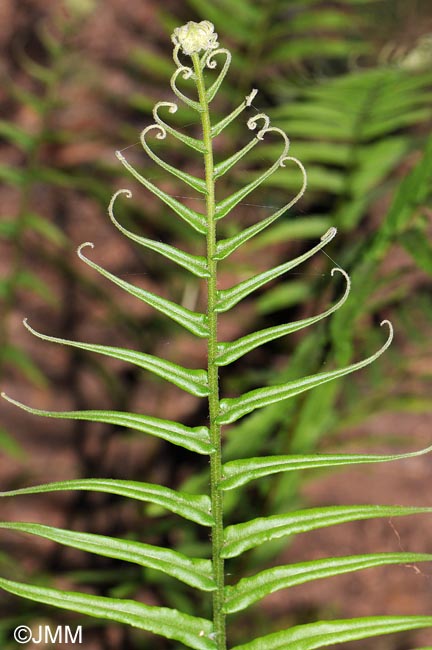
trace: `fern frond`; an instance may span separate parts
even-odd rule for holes
[[[345,290],[342,296],[323,312],[307,318],[253,332],[231,342],[218,341],[219,314],[320,251],[336,236],[336,226],[331,226],[311,250],[226,289],[218,290],[218,263],[284,215],[304,193],[307,184],[305,166],[289,154],[290,141],[282,128],[270,126],[270,117],[262,112],[247,121],[248,129],[259,131],[244,147],[216,164],[214,139],[252,104],[257,92],[253,91],[226,116],[213,121],[210,106],[226,76],[232,59],[229,51],[219,47],[213,25],[206,20],[176,28],[172,36],[175,70],[169,81],[174,95],[201,121],[202,139],[192,138],[164,122],[159,112],[162,107],[175,114],[178,104],[160,101],[153,109],[155,123],[143,129],[140,142],[151,161],[205,197],[205,213],[195,212],[144,177],[117,151],[117,158],[136,179],[206,240],[206,257],[185,252],[167,244],[136,235],[121,225],[114,216],[114,202],[121,193],[131,198],[129,190],[116,191],[108,208],[111,221],[123,234],[145,248],[153,250],[206,281],[206,313],[197,312],[120,279],[84,255],[85,242],[78,250],[79,257],[99,274],[184,327],[207,344],[207,369],[190,369],[138,351],[59,338],[41,334],[24,322],[33,335],[46,340],[129,362],[167,380],[191,394],[208,399],[208,426],[189,427],[179,423],[128,412],[100,410],[52,411],[32,408],[3,395],[9,401],[34,415],[105,423],[143,432],[209,457],[209,475],[194,486],[201,493],[209,483],[208,494],[180,491],[155,484],[113,479],[80,479],[56,482],[0,493],[4,497],[70,490],[88,490],[126,497],[151,504],[211,530],[211,558],[188,557],[178,548],[166,548],[137,541],[67,530],[32,522],[0,523],[0,528],[38,536],[73,548],[154,569],[212,596],[212,621],[167,607],[154,607],[134,601],[40,587],[0,579],[0,587],[13,594],[50,605],[150,631],[197,650],[228,650],[226,615],[243,610],[272,592],[315,580],[384,565],[431,561],[432,555],[406,552],[336,557],[267,568],[226,586],[224,559],[237,557],[268,542],[348,522],[431,513],[432,507],[363,504],[318,507],[253,518],[238,517],[235,524],[225,525],[224,497],[253,480],[279,473],[286,476],[299,470],[393,461],[428,453],[432,447],[402,454],[282,454],[233,460],[233,445],[223,445],[223,427],[258,409],[277,406],[277,419],[286,408],[278,403],[370,365],[390,346],[394,330],[389,320],[381,321],[390,328],[386,342],[371,356],[337,369],[313,374],[314,363],[307,358],[319,352],[316,341],[305,347],[279,383],[247,392],[237,397],[220,397],[219,367],[230,363],[263,344],[316,323],[337,311],[347,300],[351,283],[345,270],[333,268],[344,276]],[[327,136],[319,155],[343,165],[350,165],[346,144],[354,130],[350,113],[341,115],[340,92],[348,83],[354,92],[348,103],[356,102],[370,86],[361,76],[323,84],[315,93],[306,89],[301,102],[287,108],[281,118],[294,134],[309,138],[325,126]],[[230,650],[309,650],[348,641],[432,625],[432,616],[362,618],[311,623],[261,637]],[[266,218],[224,239],[219,239],[218,222],[232,212],[251,192],[264,184],[297,183],[302,184],[293,199]],[[356,136],[365,156],[373,152],[380,160],[381,174],[389,170],[406,145],[401,139],[390,146],[367,142],[370,137],[416,120],[427,111],[422,101],[411,103],[402,93],[403,117],[384,100],[377,113],[375,123]],[[203,172],[200,177],[175,168],[152,150],[147,136],[153,131],[160,140],[170,136],[203,156]],[[220,200],[215,182],[233,169],[247,154],[260,155],[273,155],[265,172],[247,178],[244,186]],[[282,55],[310,50],[310,43],[307,37],[276,45],[268,60],[279,62]],[[345,190],[342,172],[314,169],[316,186],[333,183],[333,189],[343,195]],[[255,30],[259,24],[260,10],[247,0],[239,0],[237,9]],[[350,187],[357,200],[371,181],[366,173]],[[327,14],[327,25],[347,26],[346,16],[336,10]],[[314,14],[297,17],[297,30],[315,24]],[[327,42],[327,51],[335,54],[346,49],[344,41]],[[292,161],[301,173],[296,176],[279,170]],[[269,134],[281,137],[281,151],[265,138]],[[259,430],[250,444],[259,447],[262,434]],[[329,148],[329,141],[341,143],[333,152]],[[212,6],[212,12],[217,15],[221,7]],[[296,380],[297,373],[312,373]],[[251,417],[254,426],[264,421]]]

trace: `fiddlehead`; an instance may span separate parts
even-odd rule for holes
[[[245,186],[227,198],[217,203],[216,208],[216,219],[221,219],[225,216],[249,194],[258,187],[280,167],[284,167],[284,161],[288,159],[288,153],[290,145],[289,139],[283,131],[277,127],[271,127],[269,117],[264,114],[260,114],[248,120],[248,127],[253,131],[257,126],[259,120],[263,120],[264,125],[258,132],[255,139],[238,152],[222,163],[216,166],[214,172],[215,177],[219,177],[239,161],[241,157],[261,140],[263,140],[265,135],[269,133],[276,133],[282,138],[283,144],[283,149],[279,156],[273,164],[250,183]]]
[[[181,141],[201,153],[204,153],[204,146],[201,140],[188,136],[168,125],[159,115],[159,109],[167,106],[169,113],[173,114],[177,112],[178,106],[176,103],[163,101],[156,104],[153,109],[153,117],[156,123],[160,125],[167,132],[178,140]]]
[[[215,58],[216,55],[225,54],[225,61],[223,65],[222,69],[214,83],[210,87],[206,92],[207,101],[210,103],[212,101],[220,87],[227,73],[231,63],[232,58],[231,53],[226,48],[220,48],[210,52],[205,59],[205,65],[210,69],[217,69],[217,62]]]
[[[142,145],[149,157],[161,167],[173,175],[179,178],[198,192],[205,193],[206,190],[204,181],[176,168],[164,161],[158,156],[154,152],[149,145],[146,139],[147,134],[152,131],[156,131],[156,138],[162,140],[166,138],[167,134],[166,128],[160,124],[154,124],[148,126],[141,132],[140,139]]]
[[[180,66],[174,73],[171,78],[170,83],[172,89],[175,95],[182,101],[190,107],[196,111],[200,113],[202,110],[201,104],[197,101],[192,99],[184,94],[177,86],[177,81],[180,76],[185,80],[193,78],[193,72],[192,68],[184,66]]]

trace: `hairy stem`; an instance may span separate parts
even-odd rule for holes
[[[212,140],[210,131],[211,127],[208,103],[205,90],[205,85],[198,54],[192,56],[200,105],[202,106],[201,119],[203,133],[206,190],[206,207],[208,228],[207,241],[207,256],[209,275],[207,283],[207,309],[209,330],[208,347],[209,414],[211,441],[216,451],[212,454],[210,462],[210,482],[212,513],[215,521],[212,531],[212,560],[216,589],[213,595],[213,616],[215,640],[217,645],[217,650],[226,650],[225,615],[223,611],[224,601],[224,560],[220,557],[223,543],[223,507],[222,492],[219,487],[221,479],[222,455],[220,426],[216,422],[219,412],[219,383],[218,368],[215,362],[217,353],[217,328],[218,322],[216,309],[217,293],[217,262],[214,258],[216,251],[215,186]]]

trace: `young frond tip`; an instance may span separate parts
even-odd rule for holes
[[[171,37],[177,51],[181,49],[183,53],[190,56],[203,50],[207,51],[215,49],[220,45],[217,41],[218,34],[214,32],[214,25],[208,21],[202,21],[198,23],[190,20],[187,24],[175,29]]]
[[[26,410],[26,406],[20,402],[14,399],[4,392],[0,393],[1,398],[2,398],[11,404],[20,408],[24,410]],[[4,494],[1,491],[0,494]]]
[[[77,249],[77,253],[78,257],[84,261],[86,261],[86,259],[84,255],[82,254],[82,250],[86,247],[94,248],[94,243],[90,242],[83,242]]]
[[[322,241],[327,240],[333,239],[333,238],[337,233],[337,228],[333,226],[332,225],[321,237],[321,239]],[[333,274],[333,269],[332,271],[332,276]]]
[[[134,284],[94,262],[105,250],[91,254],[96,245],[87,240],[77,248],[77,256],[101,279],[159,313],[141,344],[170,351],[164,338],[172,332],[167,320],[189,332],[183,349],[184,333],[174,334],[174,360],[135,349],[58,337],[35,330],[25,317],[24,328],[41,341],[100,356],[103,378],[109,377],[112,361],[133,371],[133,404],[145,405],[148,395],[155,397],[163,417],[126,410],[87,409],[55,410],[36,408],[0,392],[2,398],[31,416],[87,423],[90,437],[92,424],[108,426],[107,432],[125,432],[145,454],[150,449],[161,470],[145,461],[143,466],[155,478],[173,486],[119,478],[78,478],[0,491],[0,498],[72,491],[100,493],[136,502],[145,518],[138,528],[161,545],[135,540],[135,534],[114,537],[31,522],[0,522],[0,532],[27,534],[87,553],[135,565],[151,590],[156,585],[158,606],[131,599],[120,581],[118,598],[14,582],[0,576],[0,589],[28,600],[128,626],[173,640],[175,646],[203,650],[311,650],[393,632],[432,626],[432,616],[370,617],[302,623],[234,646],[228,637],[226,616],[245,610],[270,594],[299,585],[375,567],[432,561],[432,554],[399,552],[316,558],[256,571],[256,548],[341,524],[420,514],[432,514],[432,507],[365,504],[328,504],[285,512],[278,502],[288,472],[295,477],[289,501],[295,501],[301,472],[396,461],[428,453],[432,446],[403,454],[319,453],[317,444],[326,427],[303,438],[303,426],[294,428],[287,454],[279,454],[285,423],[299,420],[293,410],[285,422],[284,404],[231,430],[226,441],[224,428],[246,416],[366,368],[385,352],[394,338],[392,322],[381,320],[388,329],[367,344],[369,357],[354,349],[352,362],[336,360],[317,372],[314,360],[327,350],[323,328],[302,343],[291,364],[275,375],[266,370],[266,384],[256,387],[254,377],[240,378],[235,367],[227,385],[221,381],[220,370],[258,348],[323,321],[341,308],[350,296],[351,281],[347,272],[334,263],[331,274],[335,297],[324,307],[303,310],[303,287],[299,319],[281,323],[278,318],[257,330],[261,310],[253,307],[253,295],[264,296],[265,288],[324,250],[338,232],[321,213],[307,229],[295,217],[293,227],[287,223],[289,210],[302,198],[308,184],[305,166],[290,154],[290,137],[254,104],[258,89],[240,95],[228,114],[210,107],[227,75],[233,57],[228,49],[219,46],[215,25],[206,20],[177,27],[172,34],[174,68],[169,82],[175,101],[158,101],[153,108],[153,122],[142,130],[139,137],[147,162],[165,172],[147,175],[125,148],[114,152],[122,167],[166,209],[174,242],[168,243],[159,232],[144,236],[127,217],[132,191],[119,188],[108,204],[109,224],[145,252],[155,253],[183,270],[174,281],[172,300],[150,289],[159,283],[142,280]],[[219,263],[282,218],[282,228],[263,238],[252,248],[252,256],[285,235],[317,239],[311,248],[302,245],[296,256],[248,274],[249,263],[229,261],[229,275],[240,276],[234,285],[223,288],[227,269],[220,271]],[[305,413],[320,422],[336,421],[339,386],[310,403]],[[240,338],[225,341],[218,338],[226,328],[221,316],[246,298],[250,322],[240,322]],[[264,512],[257,512],[252,498],[243,504],[243,487],[256,480],[269,480],[277,478]],[[246,203],[246,198],[265,184],[265,197],[281,186],[285,175],[290,193],[281,207]],[[323,169],[312,168],[312,177],[328,179],[326,163],[345,159],[346,142],[336,141],[335,157],[329,154],[329,144],[317,142],[317,162],[323,157]],[[281,125],[302,137],[304,126],[293,108]],[[233,210],[242,205],[252,207],[250,225],[238,223]],[[232,147],[237,130],[214,142],[239,117],[243,143]],[[192,465],[185,454],[200,454],[197,478],[182,470]],[[179,398],[158,386],[161,380],[188,394]],[[135,401],[135,390],[141,377],[152,382]],[[207,598],[186,593],[172,579],[203,593]],[[186,250],[176,245],[183,235],[183,224],[195,231],[184,234]],[[186,520],[187,529],[174,528],[173,516]],[[199,195],[190,196],[171,181],[183,183]],[[286,310],[292,306],[284,285],[280,285]],[[192,423],[166,419],[171,410]],[[281,429],[274,446],[268,434],[276,426]],[[226,217],[229,222],[221,233],[217,222]],[[192,367],[181,365],[175,360],[189,357]],[[228,568],[224,562],[250,554]],[[138,580],[133,590],[139,597],[143,589]],[[188,151],[193,150],[192,166],[186,166]],[[311,102],[305,119],[316,114]],[[179,142],[187,156],[177,156]],[[112,398],[124,406],[117,393],[115,389]],[[231,384],[234,396],[223,395]],[[192,525],[208,529],[196,534]],[[309,155],[309,143],[304,141],[304,153]],[[266,562],[276,549],[270,545]],[[140,438],[150,436],[150,447]],[[180,119],[171,119],[180,107]],[[190,343],[190,334],[201,341]],[[410,198],[415,190],[406,185]],[[237,434],[248,429],[252,436]],[[26,370],[27,356],[20,361]]]

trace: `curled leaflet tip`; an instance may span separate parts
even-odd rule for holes
[[[18,407],[28,411],[32,412],[32,409],[26,405],[17,400],[14,399],[8,395],[4,392],[1,392],[0,395],[1,397],[10,403]]]
[[[258,140],[263,140],[265,134],[269,128],[270,124],[270,120],[269,116],[263,113],[259,113],[259,114],[252,117],[247,121],[247,127],[251,130],[255,130],[258,125],[258,120],[263,120],[264,125],[259,131],[256,136]]]
[[[339,267],[333,267],[331,270],[331,276],[334,277],[335,272],[338,272],[342,274],[346,283],[345,290],[344,294],[338,304],[339,304],[340,307],[345,302],[348,297],[351,290],[351,279],[348,273],[343,269]]]
[[[0,394],[1,398],[2,398],[9,402],[10,403],[15,404],[15,401],[11,398],[4,392],[2,391]]]
[[[380,327],[387,325],[389,329],[389,332],[387,340],[382,347],[380,353],[384,352],[390,345],[392,343],[394,336],[394,329],[392,323],[388,320],[386,319],[380,322]]]
[[[77,249],[77,255],[82,259],[84,259],[84,257],[82,254],[82,252],[83,248],[88,247],[94,248],[94,243],[90,242],[83,242]]]
[[[162,125],[158,123],[155,123],[148,126],[143,129],[140,135],[140,141],[144,148],[146,143],[148,147],[148,145],[145,141],[145,137],[148,132],[153,129],[156,129],[158,132],[155,137],[158,139],[165,139],[167,135],[166,129]]]
[[[170,102],[162,101],[155,104],[155,105],[152,112],[155,120],[158,121],[158,117],[160,119],[158,115],[158,109],[161,107],[168,107],[168,112],[172,114],[176,113],[178,109],[178,105],[174,102]]]
[[[334,238],[334,237],[337,233],[337,228],[333,226],[332,226],[320,237],[321,241]]]
[[[16,406],[21,407],[22,405],[22,403],[12,398],[6,393],[2,391],[0,394],[1,397],[10,403]]]
[[[110,204],[113,204],[116,198],[121,194],[125,194],[127,198],[132,198],[133,194],[132,193],[129,189],[123,188],[118,190],[113,194],[113,195],[111,199]]]
[[[385,319],[379,323],[381,328],[383,325],[387,325],[390,331],[391,336],[393,336],[394,330],[392,323],[389,320]]]
[[[108,208],[108,212],[111,219],[114,219],[113,209],[117,198],[122,194],[126,195],[128,199],[132,198],[133,194],[132,193],[129,189],[123,188],[118,190],[112,195]]]
[[[333,267],[331,270],[331,276],[333,277],[335,272],[338,272],[342,274],[346,280],[349,285],[351,284],[350,276],[349,275],[345,270],[340,267]]]
[[[34,335],[40,338],[43,338],[44,335],[42,335],[30,326],[28,322],[28,318],[24,318],[26,319],[23,319],[23,324],[28,331]]]

